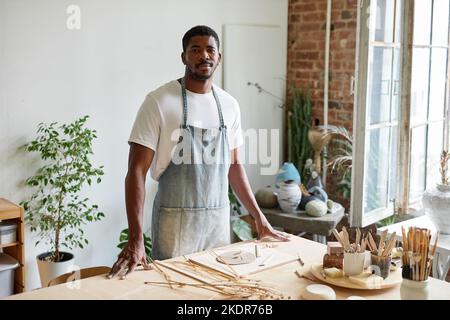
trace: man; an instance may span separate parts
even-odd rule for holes
[[[271,237],[283,241],[288,241],[288,237],[272,228],[257,205],[242,165],[238,163],[238,148],[243,142],[240,123],[240,114],[238,102],[227,93],[213,84],[212,77],[221,59],[219,51],[219,39],[215,31],[205,26],[196,26],[188,31],[183,38],[182,62],[185,66],[185,75],[182,79],[171,81],[149,94],[138,112],[129,141],[130,146],[128,171],[125,184],[126,207],[130,234],[128,243],[121,252],[108,277],[112,278],[122,270],[126,270],[125,276],[133,271],[137,264],[147,265],[143,239],[143,212],[146,174],[150,167],[152,177],[159,182],[157,195],[154,200],[152,222],[152,257],[159,260],[192,253],[227,244],[230,240],[230,222],[228,188],[229,182],[243,204],[254,218],[259,238]]]

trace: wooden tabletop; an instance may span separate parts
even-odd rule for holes
[[[161,286],[145,284],[146,281],[165,281],[163,276],[154,270],[137,270],[128,276],[126,280],[113,279],[109,280],[102,276],[97,276],[85,279],[75,283],[63,284],[20,294],[9,297],[9,299],[154,299],[187,300],[228,299],[232,298],[202,288],[188,287],[171,289],[167,286]],[[299,269],[311,275],[308,271],[313,264],[320,263],[326,251],[325,245],[292,235],[290,242],[284,243],[276,242],[278,250],[295,254],[299,253],[306,266],[302,267],[298,261],[281,266],[248,276],[248,278],[261,280],[265,284],[281,291],[293,299],[301,299],[301,294],[305,287],[316,282],[303,278],[299,278],[294,272]],[[355,295],[371,299],[400,299],[400,284],[387,289],[375,290],[367,290],[349,289],[331,286],[335,290],[337,299],[344,299]],[[450,283],[430,278],[429,289],[429,299],[443,299],[450,300]],[[166,270],[172,279],[192,283],[196,281],[173,271]],[[180,260],[184,258],[176,258],[167,261]],[[230,245],[231,248],[239,245],[240,243]]]

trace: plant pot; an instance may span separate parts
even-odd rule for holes
[[[437,187],[430,190],[426,190],[423,195],[422,200],[423,206],[426,214],[438,230],[443,234],[450,234],[450,214],[449,210],[450,206],[450,186],[438,184]]]
[[[277,192],[277,196],[278,202],[282,211],[288,213],[293,213],[296,211],[299,204],[301,200],[302,194],[299,186],[295,183],[289,183],[283,182],[279,184],[279,188]]]
[[[60,254],[63,254],[63,260],[59,262],[52,262],[44,260],[51,254],[50,252],[42,253],[36,257],[42,287],[47,287],[49,282],[53,279],[63,274],[73,271],[74,261],[74,255],[70,253],[60,251]]]

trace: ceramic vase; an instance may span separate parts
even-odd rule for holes
[[[450,186],[446,185],[438,184],[436,188],[431,189],[424,192],[422,200],[425,213],[436,227],[442,234],[450,234],[450,210],[449,212],[450,204]]]
[[[279,184],[279,188],[277,191],[277,196],[278,202],[282,211],[288,213],[293,213],[296,211],[299,204],[301,200],[302,194],[299,186],[295,183],[289,183],[283,182]]]
[[[428,286],[429,280],[421,281],[417,281],[403,278],[400,290],[401,300],[427,300],[429,295]]]
[[[271,187],[272,186],[268,186],[266,187],[258,190],[255,195],[255,198],[259,206],[263,208],[275,208],[278,204],[277,198],[274,192]]]

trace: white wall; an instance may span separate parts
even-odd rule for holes
[[[91,244],[83,250],[74,250],[78,266],[111,265],[119,251],[116,247],[120,230],[127,226],[124,202],[124,178],[126,173],[128,150],[127,139],[136,113],[146,94],[164,83],[182,75],[184,70],[180,58],[182,36],[187,29],[198,24],[205,24],[214,28],[222,39],[222,25],[230,23],[267,24],[285,26],[283,39],[287,39],[287,0],[192,0],[188,1],[178,0],[83,0],[0,0],[0,196],[19,203],[27,193],[23,187],[23,180],[33,174],[38,163],[32,160],[29,154],[18,153],[17,148],[35,137],[36,125],[40,122],[68,122],[86,114],[90,115],[88,126],[97,130],[99,136],[94,145],[94,164],[105,166],[105,175],[102,184],[85,191],[93,202],[97,203],[106,216],[105,220],[87,225],[86,232]],[[26,289],[30,290],[40,286],[35,260],[35,256],[46,249],[42,246],[34,247],[35,236],[26,230]],[[70,30],[66,29],[67,8],[71,3],[81,7],[81,30]],[[157,184],[148,178],[145,218],[147,230],[150,221],[151,207]],[[216,83],[222,85],[220,68],[216,77]],[[249,54],[257,56],[254,52],[245,52]]]

